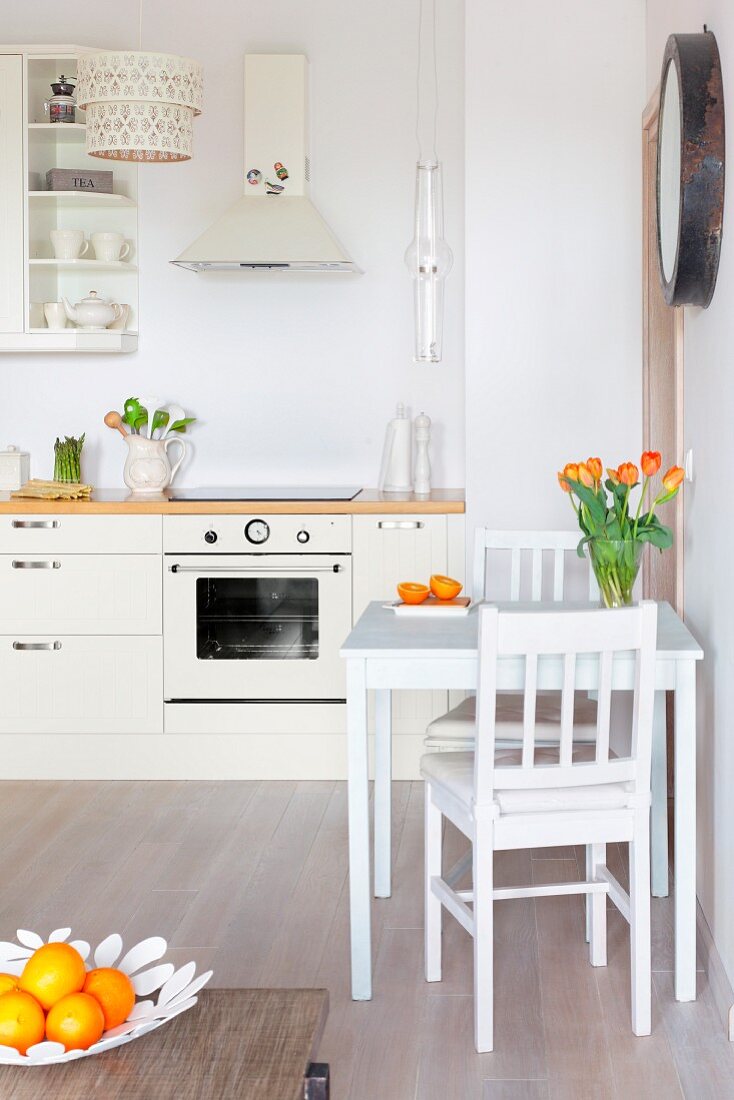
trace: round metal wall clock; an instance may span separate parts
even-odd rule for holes
[[[672,306],[691,304],[707,307],[713,295],[718,270],[723,220],[725,147],[723,90],[719,52],[714,34],[706,30],[697,34],[670,35],[667,42],[662,67],[658,132],[657,179],[657,237],[660,275],[665,301]]]

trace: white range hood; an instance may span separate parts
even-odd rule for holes
[[[311,202],[308,121],[308,61],[304,55],[245,55],[245,132],[244,195],[171,263],[196,271],[219,270],[275,270],[361,272]]]

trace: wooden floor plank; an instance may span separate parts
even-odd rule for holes
[[[684,1095],[689,1100],[723,1100],[734,1096],[734,1052],[722,1029],[712,995],[703,974],[697,975],[697,1001],[682,1004],[675,1001],[672,974],[657,972],[652,976],[658,998],[662,1022],[672,1053]]]
[[[584,934],[584,913],[582,900],[577,894],[537,899],[536,904],[540,979],[550,1100],[611,1100],[615,1097],[611,1059],[594,971],[588,960],[588,950]],[[533,882],[569,881],[576,877],[576,860],[533,860]]]

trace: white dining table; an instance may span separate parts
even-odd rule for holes
[[[476,605],[466,616],[441,618],[399,615],[380,601],[369,603],[342,646],[341,655],[346,660],[347,702],[350,911],[352,999],[367,1000],[372,998],[372,962],[368,745],[368,694],[375,692],[374,810],[375,896],[389,898],[391,887],[392,690],[456,689],[476,691],[478,664],[478,618]],[[674,839],[675,997],[682,1002],[696,999],[696,663],[703,658],[703,651],[680,617],[666,601],[658,604],[655,717],[653,734],[652,893],[660,896],[668,893],[667,839],[666,692],[674,692]],[[497,689],[521,692],[524,684],[524,659],[506,656],[498,662]],[[620,690],[633,690],[635,665],[633,654],[621,653],[613,659],[613,688]],[[551,656],[538,660],[538,688],[561,690],[563,664]],[[577,661],[577,688],[593,692],[598,685],[598,657],[580,655]],[[543,604],[499,603],[501,610],[542,609]],[[552,606],[576,608],[592,605],[566,602]]]

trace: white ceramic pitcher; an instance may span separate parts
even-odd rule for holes
[[[135,493],[159,493],[169,486],[182,462],[186,451],[186,444],[179,435],[170,436],[163,440],[152,440],[141,435],[127,434],[125,439],[129,449],[123,472],[124,483]],[[181,455],[172,467],[167,454],[168,446],[175,443],[181,446]]]

